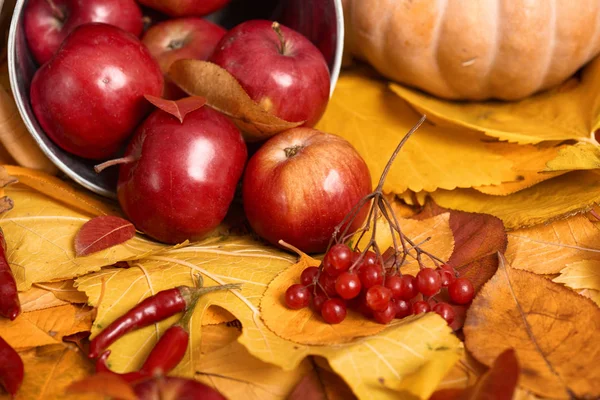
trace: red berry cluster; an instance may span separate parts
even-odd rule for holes
[[[385,268],[382,258],[372,251],[361,252],[352,250],[345,244],[339,243],[332,246],[325,255],[321,267],[308,267],[301,273],[301,283],[290,285],[285,294],[285,304],[292,309],[299,309],[309,306],[312,299],[312,308],[321,315],[324,321],[331,324],[337,324],[345,319],[348,307],[356,310],[382,324],[387,324],[395,318],[403,318],[410,315],[433,311],[437,313],[451,325],[455,317],[455,312],[451,305],[445,302],[438,302],[435,297],[443,288],[447,288],[449,300],[456,304],[468,304],[474,296],[474,289],[469,279],[457,277],[457,273],[451,266],[444,264],[437,268],[421,268],[416,277],[406,274],[402,274],[395,268]]]

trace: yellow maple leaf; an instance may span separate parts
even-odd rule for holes
[[[34,283],[73,278],[115,263],[119,261],[135,259],[154,252],[165,250],[167,246],[148,240],[139,235],[124,243],[85,257],[76,257],[74,249],[74,237],[83,224],[91,219],[90,216],[26,186],[20,184],[7,187],[4,192],[14,201],[14,208],[0,215],[0,226],[3,230],[7,245],[7,257],[16,280],[19,290],[26,290]]]
[[[223,292],[215,292],[201,298],[197,306],[198,310],[204,310],[211,305],[223,307],[234,315],[242,323],[243,331],[238,341],[255,357],[285,370],[295,370],[308,355],[320,355],[327,358],[336,372],[341,375],[359,397],[386,396],[378,398],[395,398],[402,391],[425,399],[435,388],[436,378],[440,379],[459,357],[461,352],[458,339],[453,336],[446,323],[437,315],[429,314],[412,322],[389,327],[377,335],[350,342],[339,346],[313,346],[296,343],[282,338],[268,328],[263,321],[259,304],[268,284],[279,274],[294,264],[296,258],[246,238],[231,238],[221,241],[208,241],[150,256],[135,263],[140,266],[118,271],[119,276],[111,279],[106,270],[77,279],[78,288],[85,291],[93,305],[98,300],[103,279],[105,283],[105,296],[98,311],[98,321],[104,326],[140,300],[148,290],[149,281],[154,291],[164,287],[160,280],[166,280],[169,286],[176,286],[195,273],[202,273],[206,285],[230,283],[243,283],[242,289]],[[120,372],[137,368],[149,352],[151,345],[171,321],[130,333],[112,345],[111,367]],[[182,375],[193,376],[199,358],[198,346],[192,346],[177,370]],[[202,331],[197,316],[193,316],[190,343],[196,342]],[[162,274],[162,279],[153,279],[157,274]],[[111,306],[111,299],[119,300]],[[93,333],[99,331],[95,323]],[[351,367],[364,365],[364,369]],[[410,236],[415,232],[405,232]]]
[[[540,274],[557,274],[567,266],[581,260],[600,261],[600,229],[584,215],[576,215],[566,219],[522,229],[507,232],[508,244],[505,256],[508,261],[514,268],[521,269]]]
[[[600,91],[600,58],[595,58],[583,71],[580,78],[574,77],[554,89],[537,94],[516,102],[501,102],[497,101],[479,102],[454,102],[439,99],[419,91],[410,89],[397,84],[391,84],[392,90],[399,96],[423,112],[444,121],[484,132],[488,135],[504,140],[524,144],[532,144],[544,141],[555,141],[574,140],[595,143],[594,132],[600,128],[600,102],[598,98]]]
[[[576,289],[590,289],[600,291],[600,258],[597,260],[583,260],[569,264],[565,268],[560,271],[560,275],[552,280],[555,282],[562,283],[571,288]]]
[[[484,194],[472,189],[460,189],[452,191],[440,190],[433,192],[431,196],[437,204],[445,208],[471,212],[491,214],[501,219],[508,230],[512,230],[544,223],[569,216],[576,213],[588,210],[595,204],[600,203],[600,175],[592,171],[573,171],[538,184],[529,188],[507,196],[493,196]]]
[[[511,161],[494,152],[482,140],[483,135],[476,132],[458,128],[440,127],[426,122],[405,145],[391,169],[383,189],[387,193],[400,193],[408,189],[417,192],[423,190],[432,191],[438,188],[449,189],[494,184],[517,179],[511,168]],[[317,125],[317,129],[339,135],[351,142],[367,163],[374,183],[378,181],[388,159],[404,134],[419,120],[420,116],[411,107],[388,90],[385,83],[358,70],[342,74],[338,82],[325,114]]]
[[[80,351],[64,344],[58,344],[36,348],[20,353],[25,369],[24,380],[14,400],[44,399],[63,400],[101,400],[105,397],[95,394],[68,394],[64,391],[72,383],[92,374],[94,370],[93,365]],[[9,396],[0,394],[0,400],[10,400]]]
[[[25,349],[34,347],[58,344],[62,343],[62,338],[72,334],[90,330],[92,319],[92,315],[89,309],[68,304],[68,305],[59,306],[31,312],[23,313],[16,319],[13,322],[6,319],[0,319],[0,336],[16,349]]]

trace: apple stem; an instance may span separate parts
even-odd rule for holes
[[[100,173],[101,172],[105,169],[112,166],[116,165],[125,164],[137,161],[137,158],[131,155],[129,156],[128,156],[111,160],[105,162],[94,166],[94,169],[96,173]]]
[[[285,55],[286,53],[286,42],[283,33],[282,33],[280,24],[277,22],[273,22],[272,25],[272,29],[274,30],[278,37],[280,41],[280,48],[279,50],[280,54]]]
[[[64,22],[65,16],[61,9],[57,6],[56,5],[53,0],[46,0],[46,1],[52,10],[54,16]]]
[[[299,145],[295,145],[297,146],[288,147],[284,149],[285,154],[286,158],[290,158],[296,155],[303,147],[304,146]]]
[[[426,119],[426,115],[423,115],[416,125],[411,128],[409,132],[405,135],[392,154],[383,171],[378,184],[375,191],[382,191],[383,185],[386,178],[396,157],[406,142],[419,127],[423,124]]]

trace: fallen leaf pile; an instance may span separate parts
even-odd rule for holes
[[[0,336],[18,351],[25,364],[25,380],[16,399],[100,399],[116,394],[131,398],[130,388],[108,376],[94,375],[94,363],[86,357],[87,345],[102,329],[141,301],[162,290],[196,283],[200,275],[204,285],[241,284],[240,289],[212,293],[201,298],[192,317],[188,351],[171,375],[199,380],[231,399],[537,399],[600,398],[600,190],[600,150],[595,131],[600,128],[600,58],[561,86],[518,102],[465,103],[445,101],[387,81],[360,65],[344,71],[318,128],[347,138],[365,159],[376,183],[394,147],[424,112],[429,119],[406,144],[393,165],[384,186],[405,234],[453,267],[474,284],[476,295],[471,305],[455,306],[456,320],[449,326],[435,313],[422,314],[380,325],[350,311],[343,324],[327,325],[309,309],[289,310],[281,302],[284,292],[306,267],[319,265],[319,255],[296,254],[269,246],[255,237],[224,225],[203,241],[169,246],[148,240],[123,218],[116,204],[94,196],[57,177],[38,171],[49,164],[43,156],[10,152],[3,131],[25,128],[0,120],[0,162],[33,166],[39,170],[7,165],[0,168],[0,222],[7,244],[7,257],[16,279],[23,313],[14,321],[0,320]],[[172,80],[186,83],[185,91],[198,96],[183,108],[152,98],[181,119],[186,112],[205,103],[224,112],[246,129],[247,138],[253,141],[298,124],[276,118],[252,102],[231,77],[206,62],[187,61],[176,63],[170,73]],[[109,368],[117,373],[138,370],[161,335],[180,315],[129,333],[110,346]],[[385,219],[377,221],[377,241],[381,249],[393,244]],[[402,272],[416,274],[417,262],[403,264]]]

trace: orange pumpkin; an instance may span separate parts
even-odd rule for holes
[[[600,1],[596,0],[344,0],[346,28],[349,50],[356,56],[369,62],[383,75],[393,80],[415,87],[444,98],[480,100],[492,98],[507,100],[519,99],[559,84],[600,52]]]

